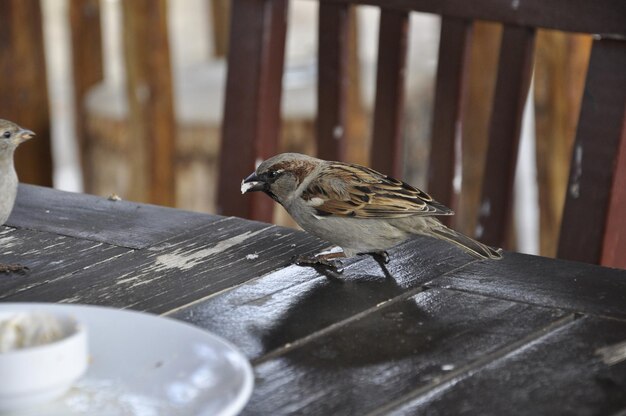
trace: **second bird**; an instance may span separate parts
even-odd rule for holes
[[[490,247],[443,225],[436,217],[440,216],[453,215],[453,211],[435,200],[428,194],[408,184],[363,166],[339,162],[327,161],[296,153],[283,153],[275,156],[261,163],[256,170],[242,182],[241,192],[262,191],[284,207],[297,223],[306,231],[343,249],[343,253],[347,258],[359,254],[370,254],[388,261],[387,250],[407,240],[412,235],[424,235],[451,242],[478,258],[501,259],[501,250]],[[311,263],[329,264],[331,259],[339,256],[335,253],[311,259]]]

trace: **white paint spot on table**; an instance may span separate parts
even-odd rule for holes
[[[209,257],[223,252],[230,248],[239,244],[259,234],[266,229],[262,229],[254,232],[249,231],[239,235],[220,241],[212,247],[205,248],[197,251],[191,252],[184,249],[178,249],[171,253],[161,255],[156,258],[155,270],[163,270],[175,268],[182,270],[189,270]]]

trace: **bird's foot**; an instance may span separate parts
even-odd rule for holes
[[[0,264],[0,273],[18,273],[23,274],[29,271],[29,267],[18,264]]]
[[[328,268],[338,273],[343,273],[343,268],[340,263],[337,259],[346,256],[341,252],[338,253],[333,253],[323,254],[315,256],[306,256],[302,255],[294,257],[294,263],[300,266],[310,266],[315,267],[320,266]]]

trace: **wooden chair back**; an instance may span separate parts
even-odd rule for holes
[[[346,99],[348,11],[353,5],[371,5],[380,7],[379,47],[371,158],[372,168],[401,177],[402,144],[401,127],[409,13],[414,11],[438,14],[442,18],[434,109],[428,189],[440,201],[453,208],[458,206],[459,189],[454,186],[463,134],[464,95],[468,87],[467,72],[472,25],[475,20],[501,22],[503,30],[495,90],[492,107],[477,237],[488,244],[504,246],[510,232],[514,180],[523,112],[532,73],[535,36],[538,28],[595,34],[574,148],[558,253],[559,257],[595,263],[626,266],[626,116],[626,3],[620,0],[599,0],[593,3],[562,0],[479,0],[471,2],[459,0],[320,0],[319,17],[317,145],[320,158],[341,160],[345,152]],[[257,196],[243,201],[239,194],[239,182],[261,160],[277,153],[280,122],[281,83],[284,61],[288,0],[233,0],[230,33],[230,47],[218,195],[222,213],[264,220],[271,220],[271,200]]]

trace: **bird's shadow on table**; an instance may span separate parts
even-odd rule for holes
[[[423,326],[430,316],[418,303],[411,299],[399,299],[381,308],[385,302],[403,295],[407,289],[400,287],[393,278],[376,275],[347,276],[347,272],[339,275],[332,273],[324,283],[313,287],[294,302],[262,337],[264,351],[273,351],[293,342],[308,337],[307,343],[312,347],[299,348],[293,353],[286,354],[285,358],[297,361],[298,365],[317,366],[361,366],[414,355],[425,348],[432,349],[434,340]]]

